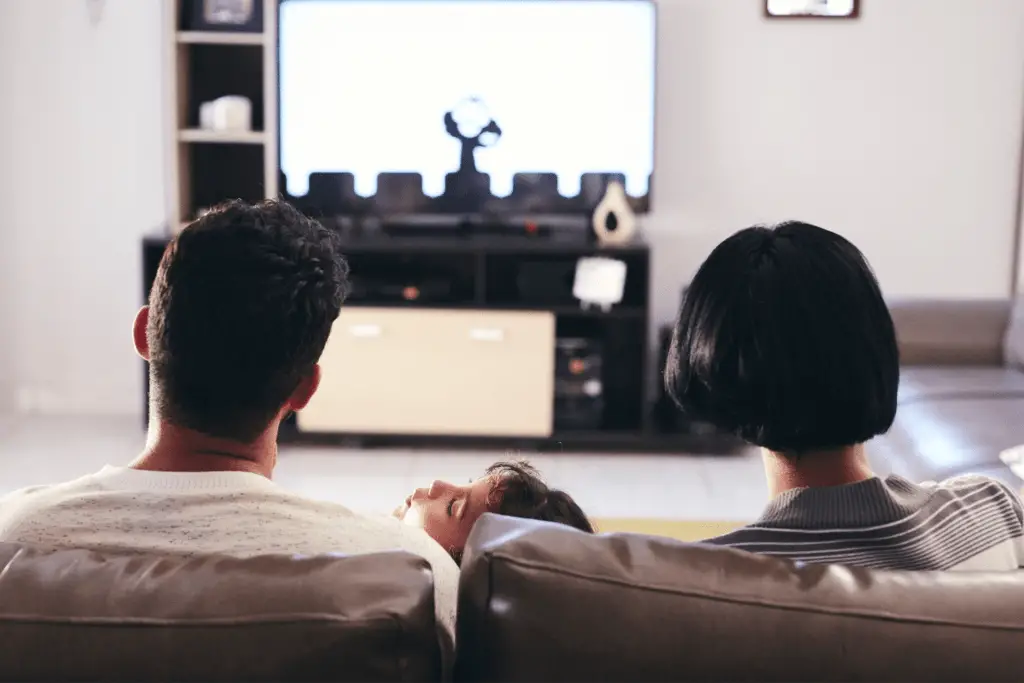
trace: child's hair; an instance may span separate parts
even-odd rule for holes
[[[594,527],[577,503],[564,491],[549,488],[535,468],[526,461],[506,461],[493,464],[486,471],[495,480],[491,498],[497,502],[491,511],[503,515],[552,522],[567,525],[588,533],[595,533]]]

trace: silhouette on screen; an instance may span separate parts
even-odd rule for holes
[[[653,163],[654,9],[650,2],[636,0],[282,0],[279,18],[280,151],[282,187],[287,197],[305,208],[326,214],[588,213],[598,204],[611,180],[622,182],[634,211],[647,212]]]

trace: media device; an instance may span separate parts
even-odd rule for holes
[[[279,153],[283,194],[304,209],[340,215],[500,215],[589,214],[600,202],[610,181],[621,182],[633,211],[648,211],[653,168],[656,10],[651,0],[281,0],[279,7]]]
[[[604,410],[604,396],[602,378],[603,353],[599,340],[579,337],[561,337],[556,340],[555,361],[555,378],[554,421],[556,429],[600,429]]]
[[[417,259],[406,256],[388,259],[367,259],[363,253],[349,256],[351,289],[346,301],[354,304],[387,305],[405,304],[414,305],[438,305],[447,304],[460,305],[472,300],[472,282],[467,283],[458,270],[450,267],[444,262],[423,258]]]

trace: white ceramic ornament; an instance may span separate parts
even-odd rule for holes
[[[632,240],[636,232],[636,217],[629,204],[625,190],[622,184],[616,180],[608,183],[605,194],[595,209],[592,218],[592,225],[594,233],[599,243],[613,245],[626,243]]]

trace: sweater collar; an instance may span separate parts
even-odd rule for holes
[[[788,490],[774,498],[754,525],[759,527],[815,530],[884,524],[904,518],[920,509],[931,496],[931,491],[896,475],[891,475],[884,479],[877,477],[854,483],[827,487],[807,487]]]
[[[125,467],[116,467],[108,465],[92,476],[99,483],[112,489],[139,491],[245,491],[272,490],[278,488],[272,481],[255,473],[235,471],[193,472],[173,472],[142,470]]]

